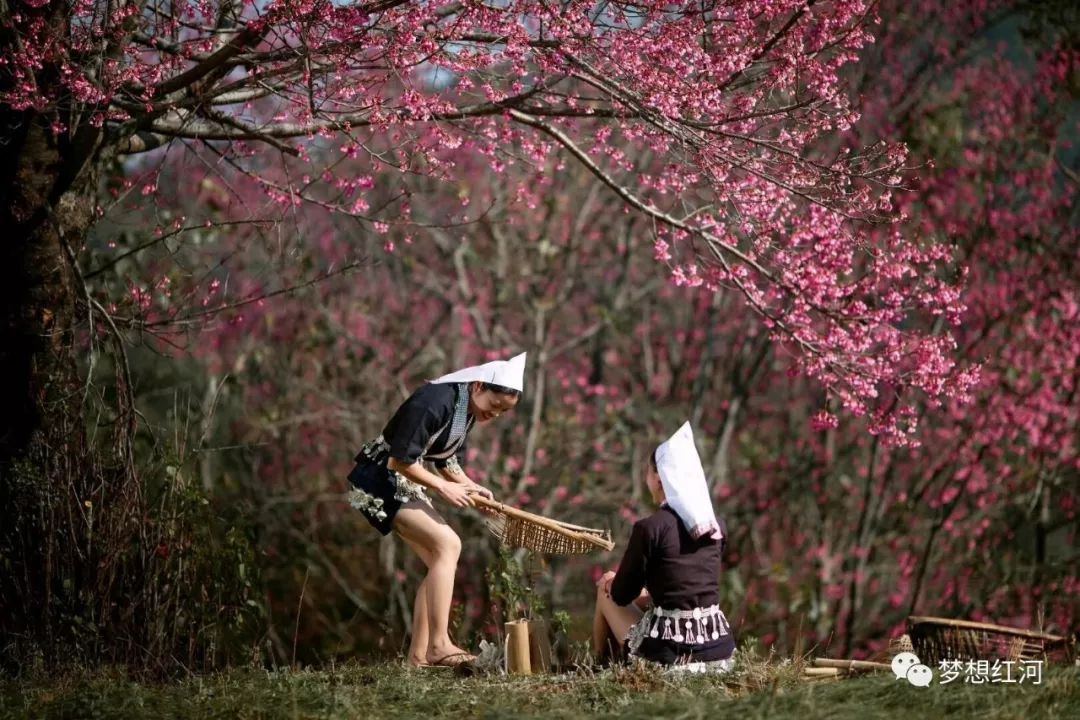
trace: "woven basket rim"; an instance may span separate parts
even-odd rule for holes
[[[605,530],[575,526],[532,513],[480,496],[476,496],[472,499],[478,504],[495,511],[506,518],[531,525],[536,530],[559,535],[571,542],[586,545],[590,545],[597,549],[612,550],[614,545],[610,538],[610,533]]]
[[[1042,632],[1007,626],[966,620],[928,616],[909,616],[908,625],[913,628],[918,625],[925,625],[977,630],[1042,640],[1050,642],[1065,642],[1065,637]]]

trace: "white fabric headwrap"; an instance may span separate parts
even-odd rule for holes
[[[656,452],[657,467],[668,505],[675,511],[692,537],[696,539],[706,536],[718,540],[723,537],[715,515],[703,468],[695,445],[691,427],[687,420],[673,436],[659,447]]]
[[[520,391],[524,390],[524,374],[526,359],[526,353],[522,353],[508,360],[502,361],[493,361],[480,365],[462,369],[430,381],[434,384],[481,382],[493,384]]]

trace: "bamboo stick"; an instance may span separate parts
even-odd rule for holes
[[[578,531],[593,534],[600,532],[598,529],[585,527],[576,525],[562,521],[552,521],[555,522],[564,529],[574,531]]]
[[[802,680],[806,682],[837,682],[842,678],[839,676],[825,676],[803,675]]]
[[[850,659],[816,658],[813,661],[814,666],[821,668],[834,668],[852,671],[891,670],[891,664]]]
[[[804,676],[811,677],[835,677],[840,675],[840,669],[833,667],[806,667],[804,670]]]

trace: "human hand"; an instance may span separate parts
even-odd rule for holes
[[[435,488],[439,495],[445,500],[453,506],[464,508],[474,506],[473,500],[469,495],[469,489],[461,484],[449,482],[443,482]]]
[[[470,481],[466,488],[467,492],[474,495],[478,495],[487,499],[494,501],[493,493],[488,489],[475,483]],[[497,515],[498,511],[482,503],[475,503],[474,501],[473,506],[477,508],[481,513],[491,516]]]
[[[492,491],[474,482],[470,482],[465,489],[471,494],[477,494],[491,500],[495,500]]]
[[[610,596],[611,586],[616,574],[614,571],[606,571],[597,582],[596,586],[602,590],[606,596]]]

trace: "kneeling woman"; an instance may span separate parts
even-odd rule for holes
[[[448,627],[456,568],[461,548],[461,539],[434,508],[426,490],[433,491],[453,507],[472,507],[471,494],[478,493],[491,498],[491,492],[472,481],[458,462],[465,454],[465,438],[475,423],[486,423],[516,406],[523,387],[525,353],[506,361],[497,361],[451,373],[420,387],[399,407],[378,438],[366,444],[356,457],[357,464],[348,477],[353,489],[348,499],[383,536],[395,532],[423,561],[428,571],[416,594],[408,660],[412,665],[456,665],[474,658],[451,641]],[[424,468],[424,462],[430,463],[436,472]]]
[[[599,580],[593,638],[594,652],[603,660],[608,650],[623,650],[629,657],[638,657],[666,665],[681,664],[698,671],[726,671],[732,667],[735,643],[727,620],[718,605],[718,583],[725,532],[716,518],[689,423],[685,423],[673,437],[659,447],[650,459],[647,485],[660,510],[634,524],[628,545],[617,572],[608,572]],[[618,646],[608,647],[611,634]]]

